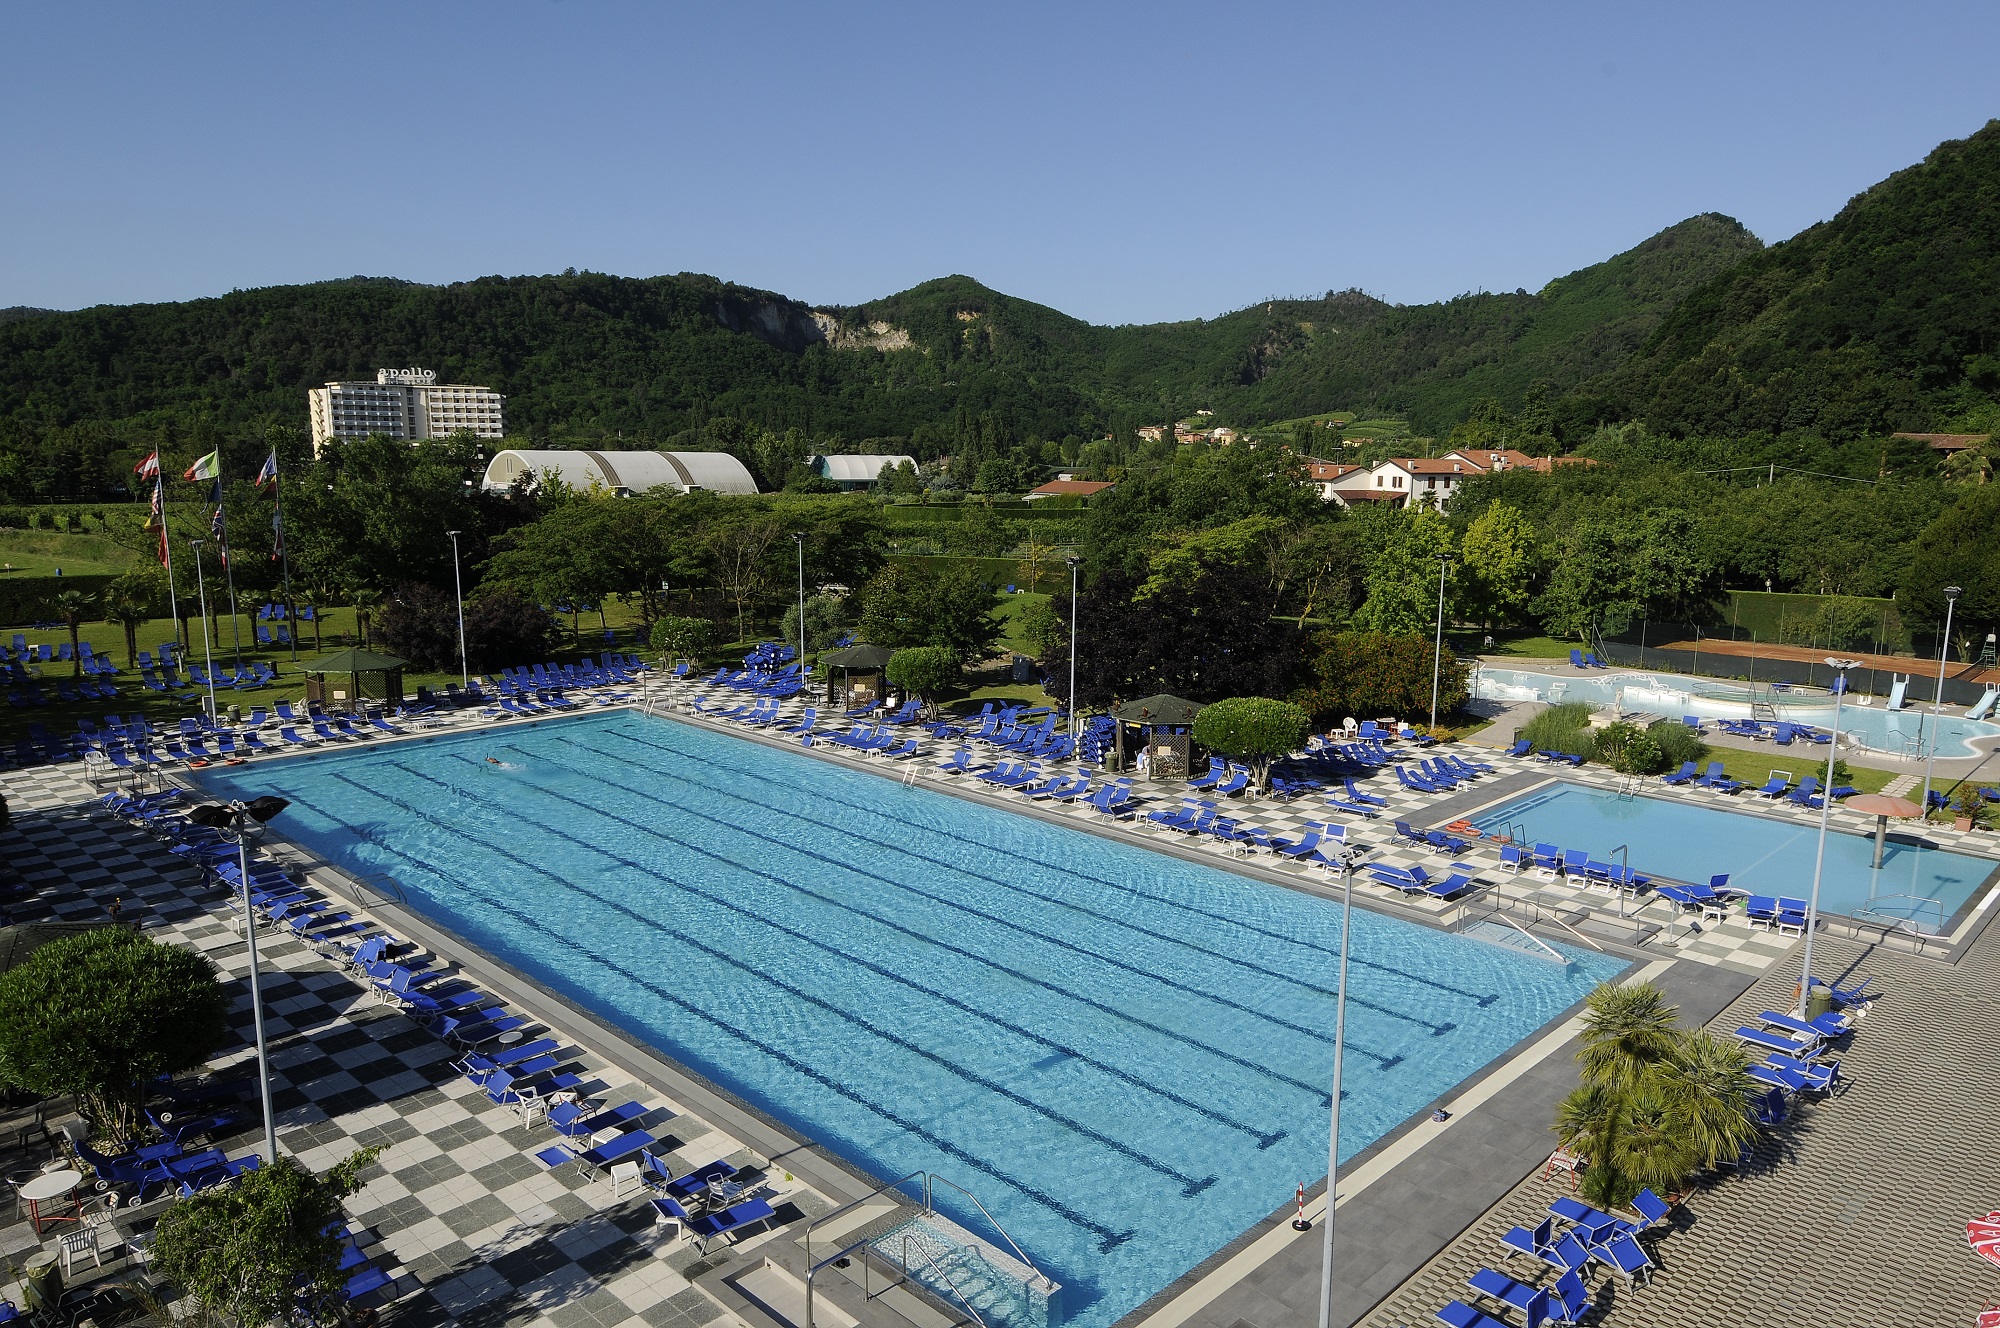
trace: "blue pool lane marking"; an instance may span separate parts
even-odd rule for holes
[[[929,999],[934,999],[972,1017],[1019,1036],[1059,1055],[1038,1063],[1036,1069],[1051,1066],[1071,1057],[1122,1081],[1256,1140],[1261,1151],[1288,1137],[1289,1130],[1266,1131],[1152,1083],[1079,1050],[916,981],[879,964],[833,946],[688,881],[675,877],[674,884],[758,925],[795,939],[844,963],[857,965]],[[539,792],[584,811],[670,841],[693,852],[784,887],[790,884],[776,875],[740,865],[724,857],[545,787]],[[570,843],[611,860],[650,879],[659,874],[655,866],[629,859],[540,821],[530,823]],[[467,789],[432,779],[441,786],[500,812],[507,810]],[[428,779],[432,777],[396,762],[391,766],[413,776]],[[453,753],[450,758],[475,769],[480,763]]]
[[[986,912],[971,905],[868,870],[730,821],[718,821],[707,813],[657,793],[647,793],[647,800],[685,812],[713,824],[721,825],[799,855],[906,892],[1034,938],[1082,956],[1231,1009],[1327,1044],[1333,1039],[1326,1031],[1307,1026],[1084,947],[995,913]],[[1348,1050],[1373,1058],[1381,1068],[1392,1068],[1405,1060],[1404,1054],[1387,1055],[1348,1039]],[[1006,885],[981,875],[905,852],[905,856],[991,883]],[[1332,995],[1328,991],[1283,975],[1275,975],[1317,995]],[[1244,961],[1235,961],[1226,956],[1214,956],[1261,973],[1265,971]],[[708,790],[741,802],[750,801],[721,790]],[[670,839],[655,827],[645,826],[646,833]],[[772,878],[793,889],[804,889],[782,878]],[[1152,936],[1144,929],[1127,926],[1128,930]],[[507,747],[519,755],[528,755],[517,748]],[[547,789],[537,788],[537,793],[548,794]],[[723,857],[734,866],[742,865]],[[1209,953],[1189,945],[1199,953]]]
[[[1059,1200],[988,1163],[941,1136],[878,1105],[784,1051],[735,1028],[665,988],[612,965],[537,920],[481,890],[446,868],[390,845],[364,827],[349,826],[345,829],[391,856],[413,863],[507,918],[555,943],[558,947],[688,1013],[712,1027],[928,1143],[943,1152],[1033,1200],[1067,1222],[1098,1237],[1100,1251],[1107,1253],[1138,1235],[1135,1228],[1117,1232],[1068,1207]],[[337,774],[332,777],[401,808],[406,805]]]
[[[779,880],[784,887],[829,906],[864,917],[882,927],[957,956],[971,964],[1003,974],[1064,1001],[1087,1006],[1120,1021],[1191,1048],[1202,1053],[1296,1089],[1318,1099],[1327,1098],[1327,1088],[1292,1077],[1268,1065],[1231,1052],[1076,991],[1056,987],[1043,978],[917,930],[846,900],[825,894],[797,882]],[[613,817],[649,835],[665,838],[656,828],[641,823]],[[538,787],[538,793],[548,794],[547,790]]]
[[[343,774],[334,777],[353,788],[395,805],[411,816],[480,847],[648,927],[671,936],[715,960],[851,1024],[971,1084],[984,1089],[1180,1184],[1190,1198],[1215,1185],[1220,1177],[1197,1178],[971,1070],[831,1002],[736,959],[725,952],[641,912],[578,887],[565,878],[494,843],[481,840],[395,796],[370,788]],[[651,878],[654,867],[629,861],[625,864]],[[460,794],[465,792],[427,775],[416,776]],[[619,861],[615,854],[598,849],[602,855]],[[396,764],[405,773],[418,773]]]
[[[1229,914],[1206,909],[1077,868],[1022,854],[1022,859],[1048,870],[1099,883],[1110,888],[1330,957],[1334,952],[1282,932],[1264,928]],[[682,758],[687,762],[791,790],[789,783],[746,768],[726,766],[671,745],[652,742],[613,726],[606,726],[604,734]],[[1488,1008],[1500,999],[1499,993],[1476,992],[1353,955],[1349,962],[1396,976],[1403,980],[1472,1000],[1481,1008]],[[924,830],[955,840],[975,850],[984,851],[987,845],[940,825],[926,825]],[[907,828],[907,824],[871,806],[848,804],[850,810],[870,815],[893,826]],[[596,753],[586,745],[552,735],[558,741]],[[653,773],[671,778],[670,772],[645,767]],[[546,754],[536,753],[536,759],[547,760]],[[716,793],[728,791],[703,785]],[[1078,906],[1061,900],[1069,907]]]

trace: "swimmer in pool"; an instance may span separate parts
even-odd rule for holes
[[[494,757],[489,756],[485,759],[488,764],[493,764],[497,766],[501,766],[505,764]]]

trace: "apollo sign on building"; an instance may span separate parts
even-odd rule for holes
[[[399,369],[377,369],[377,384],[400,384],[416,386],[428,386],[434,383],[437,377],[436,371],[415,367]]]

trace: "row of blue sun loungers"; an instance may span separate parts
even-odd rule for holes
[[[1545,1285],[1537,1286],[1490,1267],[1481,1267],[1466,1279],[1474,1302],[1521,1314],[1523,1326],[1580,1324],[1596,1302],[1585,1280],[1599,1266],[1638,1287],[1655,1265],[1640,1238],[1664,1228],[1672,1208],[1648,1188],[1635,1197],[1630,1217],[1601,1211],[1571,1196],[1560,1197],[1548,1206],[1548,1216],[1532,1229],[1516,1225],[1499,1238],[1508,1258],[1525,1257],[1542,1264],[1542,1276],[1554,1275]],[[1484,1328],[1504,1322],[1461,1300],[1450,1302],[1435,1317],[1454,1328]]]
[[[1579,669],[1586,669],[1590,668],[1605,669],[1611,667],[1602,661],[1592,652],[1583,651],[1579,649],[1570,649],[1570,661],[1573,666]]]

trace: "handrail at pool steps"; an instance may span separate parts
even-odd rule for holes
[[[1894,930],[1914,935],[1939,935],[1944,929],[1945,915],[1942,901],[1936,898],[1907,893],[1872,896],[1866,905],[1851,912],[1848,916],[1856,920],[1890,926]],[[1907,912],[1877,907],[1894,901],[1903,901],[1916,906]],[[1925,929],[1921,916],[1926,913],[1934,913],[1937,919],[1935,927]]]
[[[933,1274],[948,1287],[957,1301],[981,1328],[986,1328],[986,1321],[957,1282],[923,1246],[919,1245],[917,1251]],[[905,1232],[901,1245],[900,1259],[906,1277],[909,1271],[908,1254],[910,1240],[909,1233]],[[809,1321],[807,1328],[813,1328]]]
[[[1540,938],[1534,935],[1508,915],[1504,897],[1496,887],[1493,891],[1461,904],[1458,910],[1458,915],[1451,929],[1455,934],[1468,935],[1473,939],[1486,939],[1469,930],[1474,925],[1496,920],[1517,932],[1553,961],[1567,967],[1571,961]],[[1473,910],[1474,903],[1480,904],[1480,910],[1475,917]],[[1509,949],[1519,949],[1509,944]]]
[[[358,874],[346,871],[347,878],[358,889],[372,890],[386,901],[408,907],[408,901],[401,885],[383,873]]]
[[[852,1255],[855,1251],[875,1248],[875,1242],[920,1218],[931,1217],[942,1223],[949,1223],[933,1206],[933,1184],[947,1185],[967,1198],[1006,1243],[1033,1278],[1019,1280],[1049,1296],[1059,1288],[1026,1253],[972,1192],[946,1177],[919,1170],[877,1185],[866,1193],[806,1223],[800,1236],[806,1259],[806,1322],[803,1328],[814,1328],[814,1279],[820,1270]],[[878,1199],[896,1200],[897,1222],[884,1230],[876,1219],[864,1223],[862,1235],[846,1242],[842,1248],[815,1261],[811,1244],[814,1230]],[[932,1260],[931,1264],[972,1317],[984,1327],[985,1322],[950,1276]],[[914,1181],[922,1183],[917,1195],[907,1195],[903,1188]],[[964,1232],[975,1251],[980,1238]],[[863,1256],[865,1289],[867,1257]]]

